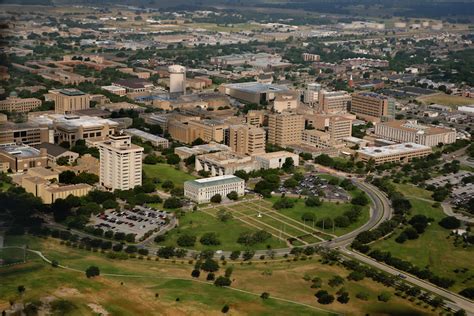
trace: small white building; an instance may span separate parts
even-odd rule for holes
[[[245,181],[242,179],[233,175],[222,175],[222,176],[186,181],[184,184],[184,196],[198,203],[205,203],[210,202],[210,200],[214,195],[219,194],[224,197],[231,192],[236,191],[239,197],[244,195]]]
[[[101,89],[102,89],[109,92],[117,95],[122,96],[126,94],[126,89],[123,87],[112,85],[108,86],[102,86]]]

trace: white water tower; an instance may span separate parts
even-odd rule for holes
[[[170,74],[170,93],[185,93],[186,89],[186,68],[180,65],[172,65],[170,66],[169,66],[168,70]]]

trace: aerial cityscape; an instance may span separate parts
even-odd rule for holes
[[[252,0],[103,0],[0,0],[0,309],[2,316],[69,315],[405,315],[474,316],[474,103],[474,1],[470,0]]]

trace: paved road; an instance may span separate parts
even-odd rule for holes
[[[446,301],[447,306],[455,310],[460,308],[465,310],[470,315],[474,315],[474,305],[472,301],[448,290],[436,286],[428,282],[411,275],[368,257],[359,253],[343,248],[338,249],[343,253],[344,256],[352,258],[372,266],[393,275],[397,275],[402,274],[406,276],[405,282],[406,281],[435,294],[453,302]]]

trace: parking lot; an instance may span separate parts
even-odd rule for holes
[[[428,185],[433,185],[436,187],[443,187],[447,184],[450,184],[454,186],[461,184],[462,179],[469,176],[473,176],[474,174],[474,173],[468,171],[464,171],[462,170],[454,174],[449,174],[444,176],[440,176],[426,181],[427,186]]]
[[[350,195],[342,188],[336,185],[330,184],[328,180],[321,178],[316,175],[308,175],[294,188],[286,188],[282,185],[277,191],[277,193],[282,193],[300,195],[314,195],[318,196],[322,192],[324,198],[329,200],[350,201]]]
[[[165,211],[162,211],[147,207],[136,206],[131,210],[124,210],[120,211],[112,210],[105,211],[104,213],[93,216],[91,220],[94,227],[103,229],[104,231],[111,230],[115,232],[122,232],[126,234],[136,234],[136,240],[140,239],[148,231],[157,229],[159,230],[168,223],[171,215]]]

